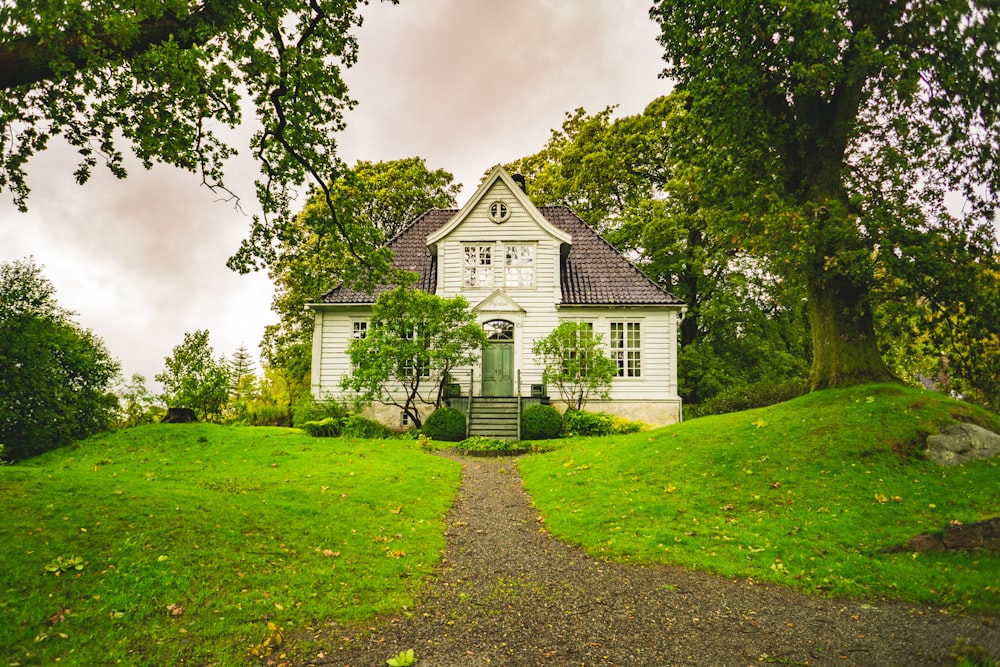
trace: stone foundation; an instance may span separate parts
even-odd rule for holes
[[[682,407],[680,398],[671,400],[627,401],[588,401],[585,405],[584,409],[589,412],[603,412],[621,417],[629,420],[642,422],[650,426],[660,426],[672,424],[681,421],[682,415]],[[567,408],[566,403],[554,399],[551,404],[562,412]]]

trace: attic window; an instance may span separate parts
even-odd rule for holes
[[[491,203],[488,208],[488,216],[490,220],[496,223],[502,223],[508,220],[511,214],[509,206],[503,201],[498,200]]]

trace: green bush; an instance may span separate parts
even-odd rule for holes
[[[305,422],[297,426],[311,436],[316,437],[337,437],[341,435],[343,427],[344,420],[340,418],[328,417],[322,420]]]
[[[252,406],[247,409],[238,423],[242,425],[251,426],[275,426],[286,427],[290,426],[287,409],[277,406]]]
[[[473,436],[462,441],[457,447],[459,450],[468,451],[509,451],[519,447],[518,443],[506,440],[482,436]]]
[[[808,393],[808,385],[806,379],[791,379],[778,381],[766,380],[725,390],[700,404],[685,407],[685,417],[690,418],[735,412],[771,405],[788,401]]]
[[[462,441],[466,436],[466,416],[458,410],[453,408],[439,408],[429,416],[422,426],[422,432],[432,439],[453,442]]]
[[[347,416],[345,409],[339,404],[334,401],[321,402],[316,400],[311,394],[307,394],[295,402],[292,409],[292,426],[298,427],[307,422],[318,422],[330,418],[340,419]]]
[[[603,436],[619,434],[635,433],[641,431],[646,426],[641,422],[633,421],[614,415],[602,412],[598,413],[569,409],[563,417],[563,433],[567,435],[594,436]]]
[[[359,415],[351,415],[343,420],[341,435],[351,437],[369,439],[381,439],[396,435],[393,431],[380,422],[365,418]]]
[[[545,440],[559,437],[563,424],[563,418],[557,409],[549,405],[537,404],[527,407],[522,414],[521,423],[521,437],[525,440]]]

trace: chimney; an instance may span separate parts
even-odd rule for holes
[[[511,177],[514,182],[518,185],[525,194],[527,194],[527,188],[525,176],[521,174],[513,174]]]

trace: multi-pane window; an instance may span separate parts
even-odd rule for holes
[[[352,340],[359,340],[367,337],[369,323],[364,320],[355,320],[353,323]],[[356,362],[352,361],[352,367],[356,369],[358,365]]]
[[[492,247],[488,245],[465,245],[464,250],[463,275],[463,287],[493,287]]]
[[[491,320],[483,323],[483,329],[487,336],[487,340],[492,342],[507,341],[514,341],[514,324],[505,320]]]
[[[617,365],[617,377],[641,377],[641,338],[639,322],[610,322],[610,338],[611,356]]]
[[[507,245],[505,252],[505,287],[533,287],[535,278],[535,249],[533,245]]]
[[[425,355],[419,352],[402,360],[401,374],[405,377],[429,377],[429,369]],[[417,341],[420,347],[426,350],[428,346],[425,337],[419,337],[419,334],[412,327],[408,327],[401,332],[402,337],[408,341]]]
[[[593,323],[589,322],[581,321],[575,332],[576,344],[574,347],[567,347],[563,352],[563,373],[569,373],[574,366],[573,362],[579,358],[579,364],[575,366],[575,371],[579,377],[586,377],[589,373],[587,354],[587,350],[593,335]]]

